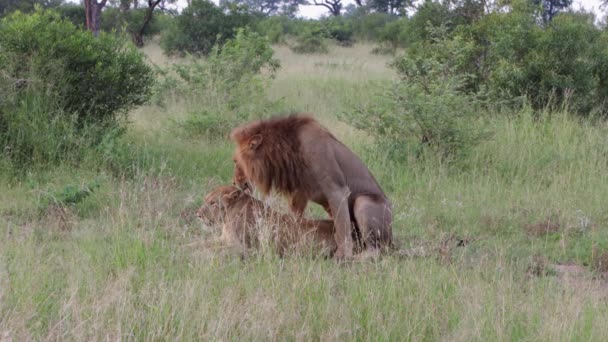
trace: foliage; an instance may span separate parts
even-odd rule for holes
[[[369,13],[369,14],[362,12],[347,18],[352,22],[354,36],[358,39],[370,41],[377,41],[382,31],[387,24],[395,21],[398,17],[384,13]]]
[[[352,22],[342,17],[331,17],[326,19],[323,23],[327,32],[328,37],[333,39],[339,44],[343,46],[351,46],[354,42],[354,33],[353,29]]]
[[[328,50],[327,46],[324,41],[324,38],[321,32],[309,30],[303,33],[297,37],[295,45],[290,46],[291,50],[296,53],[301,54],[326,54]]]
[[[0,36],[0,136],[4,147],[3,156],[19,169],[35,164],[53,164],[62,161],[78,161],[83,148],[95,143],[104,135],[105,129],[120,124],[125,113],[130,109],[145,102],[150,94],[153,80],[153,72],[144,62],[141,54],[118,38],[111,35],[102,34],[96,39],[90,33],[81,30],[55,12],[38,9],[34,14],[28,15],[17,12],[3,19]]]
[[[13,86],[4,83],[0,90],[3,100],[0,104],[0,144],[3,148],[0,158],[14,171],[26,170],[34,165],[44,166],[57,164],[61,162],[74,162],[79,156],[80,150],[87,140],[85,134],[80,134],[76,128],[76,116],[65,115],[61,110],[56,100],[36,89],[22,91],[17,97]]]
[[[56,8],[55,9],[60,15],[62,19],[68,20],[78,27],[85,27],[86,23],[85,11],[84,6],[71,4],[69,5],[63,5]]]
[[[463,60],[463,68],[475,73],[477,80],[477,88],[486,88],[495,98],[508,99],[526,97],[536,110],[549,106],[560,106],[566,101],[573,112],[583,115],[594,113],[605,115],[608,111],[608,93],[605,86],[608,81],[608,38],[601,30],[594,26],[589,16],[582,14],[559,14],[546,28],[537,25],[535,13],[532,9],[526,7],[507,13],[495,13],[487,16],[471,27],[459,29],[458,36],[476,45],[468,59]]]
[[[548,23],[561,11],[571,6],[573,0],[531,0],[532,4],[536,5],[541,7],[541,16],[544,23]]]
[[[447,3],[425,0],[418,8],[415,15],[409,20],[409,22],[407,34],[409,43],[416,42],[429,41],[431,36],[430,29],[442,26],[446,27],[450,31],[454,28],[455,22],[451,17],[449,8]]]
[[[292,17],[296,14],[299,5],[303,5],[307,2],[304,0],[221,0],[219,5],[230,4],[241,5],[246,7],[251,12],[256,15],[267,16],[282,15]]]
[[[11,13],[15,11],[28,12],[34,11],[35,7],[38,6],[45,8],[53,8],[58,7],[65,1],[61,0],[0,0],[0,17]]]
[[[211,52],[206,60],[192,59],[187,63],[175,65],[173,69],[178,74],[178,79],[172,78],[167,70],[163,71],[164,79],[160,86],[159,95],[167,95],[164,90],[173,89],[186,98],[191,108],[191,113],[188,119],[182,125],[190,134],[199,135],[217,136],[225,133],[239,121],[271,113],[276,110],[276,103],[269,101],[266,97],[266,85],[269,79],[261,74],[268,74],[271,78],[279,66],[279,61],[273,58],[273,51],[267,38],[259,34],[246,29],[238,29],[234,39],[228,40],[223,46],[215,45]]]
[[[40,10],[31,15],[16,13],[4,19],[0,39],[1,54],[6,58],[6,63],[0,66],[5,74],[13,78],[27,80],[33,76],[58,97],[62,109],[69,113],[76,113],[80,122],[101,123],[113,120],[117,115],[145,102],[149,95],[153,77],[152,71],[144,62],[141,54],[121,39],[105,34],[96,39],[86,32],[80,30],[71,23],[61,19],[57,13]]]
[[[253,19],[247,12],[247,8],[240,6],[232,5],[227,8],[228,13],[225,13],[222,8],[218,7],[210,1],[204,0],[193,0],[190,5],[183,10],[163,36],[161,42],[164,51],[168,54],[172,54],[177,53],[182,54],[186,52],[193,54],[201,54],[205,55],[211,52],[214,45],[221,45],[227,40],[234,36],[236,28],[244,27],[250,25]]]
[[[382,46],[386,46],[390,50],[394,51],[400,47],[405,47],[409,41],[410,36],[408,30],[410,26],[410,21],[406,18],[401,18],[401,19],[387,23],[378,34],[378,40]]]
[[[39,209],[42,213],[52,206],[62,207],[68,207],[77,205],[82,202],[91,195],[94,191],[100,187],[100,183],[97,181],[93,181],[88,184],[82,186],[78,186],[71,184],[65,186],[58,191],[48,192],[41,197],[39,205]]]
[[[369,7],[380,13],[389,13],[389,14],[405,16],[408,8],[412,5],[412,0],[370,0]]]
[[[139,31],[144,21],[144,18],[148,9],[144,8],[131,9],[127,11],[122,11],[117,8],[107,8],[102,12],[101,29],[106,32],[110,32],[114,31],[119,33],[123,33],[133,34]],[[154,14],[150,22],[147,26],[144,32],[144,36],[152,36],[158,34],[168,25],[167,23],[169,19],[167,15],[159,12]]]
[[[374,102],[366,108],[344,115],[345,119],[357,127],[371,134],[379,145],[387,149],[394,159],[405,159],[413,155],[420,156],[427,148],[443,161],[449,163],[462,161],[472,148],[486,137],[486,133],[477,128],[479,101],[476,97],[465,93],[463,89],[469,75],[459,74],[456,68],[459,60],[469,47],[458,42],[448,41],[444,27],[437,29],[430,29],[433,35],[433,40],[420,49],[425,54],[405,55],[397,59],[394,65],[402,79],[377,95]]]
[[[257,21],[254,26],[256,32],[266,36],[270,42],[274,44],[283,43],[285,39],[285,35],[289,32],[289,26],[294,20],[288,18],[284,16],[271,16],[269,17],[263,18]]]

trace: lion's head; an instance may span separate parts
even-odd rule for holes
[[[245,192],[236,186],[229,185],[231,186],[221,186],[213,190],[213,191],[206,195],[204,203],[197,212],[198,217],[209,224],[215,224],[223,221],[228,213],[229,209],[234,207],[235,204],[245,196]]]

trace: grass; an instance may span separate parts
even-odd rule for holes
[[[525,111],[512,116],[489,116],[483,123],[495,136],[471,153],[466,170],[455,172],[432,160],[394,165],[375,149],[369,137],[336,119],[336,115],[365,100],[370,82],[384,82],[394,77],[384,57],[370,54],[371,46],[361,45],[351,48],[331,47],[329,55],[311,57],[292,54],[287,48],[276,48],[283,65],[269,91],[272,98],[283,98],[289,108],[312,112],[367,163],[394,203],[394,234],[402,244],[402,253],[368,263],[339,265],[334,262],[304,256],[281,259],[270,253],[259,253],[246,260],[183,246],[219,232],[200,223],[193,214],[208,189],[231,180],[231,145],[225,140],[195,140],[180,136],[170,123],[183,117],[184,109],[178,101],[165,108],[149,106],[134,110],[127,138],[136,149],[132,178],[119,178],[87,166],[32,173],[19,180],[1,178],[0,187],[0,340],[349,340],[547,340],[605,340],[608,336],[608,286],[595,265],[608,247],[608,174],[608,126],[581,123],[564,113],[541,113],[540,118]],[[81,187],[94,182],[100,186],[92,194],[64,210],[40,209],[42,200],[71,186]],[[583,272],[569,275],[554,265],[575,265]],[[549,219],[557,223],[557,229],[534,231]],[[160,60],[156,46],[146,47],[152,59]],[[312,205],[310,216],[322,216],[320,209]],[[272,201],[286,211],[284,200]]]

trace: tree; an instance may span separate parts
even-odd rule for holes
[[[406,9],[412,5],[412,0],[369,0],[369,6],[373,9],[378,12],[391,14],[398,15],[406,15]]]
[[[343,6],[341,0],[311,0],[314,2],[308,4],[311,4],[309,5],[321,6],[325,7],[329,10],[331,15],[336,16],[340,16],[341,12]]]
[[[103,7],[105,7],[107,0],[101,0],[99,3],[98,0],[84,0],[85,7],[86,27],[89,30],[97,37],[99,35],[101,18],[101,14]]]
[[[137,47],[143,47],[144,44],[143,37],[146,29],[153,17],[153,13],[156,7],[166,0],[147,0],[148,6],[145,13],[143,21],[140,27],[137,31],[133,33],[132,37],[134,42]]]
[[[551,21],[555,15],[559,13],[562,10],[568,8],[572,4],[572,0],[532,0],[532,3],[537,6],[541,6],[541,12],[542,19],[545,24]]]
[[[220,6],[224,6],[230,4],[245,6],[250,10],[248,11],[265,16],[280,14],[290,16],[296,13],[299,5],[303,5],[306,4],[306,0],[220,0]]]

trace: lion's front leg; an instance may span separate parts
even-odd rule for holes
[[[308,200],[306,196],[300,193],[293,193],[289,201],[290,210],[294,213],[297,218],[301,218],[302,217],[307,206],[307,204]]]

